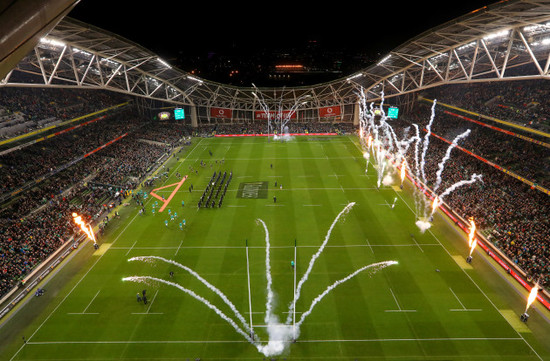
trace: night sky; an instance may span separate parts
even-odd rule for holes
[[[165,59],[173,58],[179,53],[185,56],[197,56],[209,53],[241,53],[245,56],[262,48],[288,48],[302,45],[314,39],[327,49],[341,49],[357,53],[384,54],[411,38],[440,24],[495,2],[484,0],[470,0],[450,2],[442,1],[404,1],[393,4],[389,2],[366,0],[343,0],[325,3],[290,1],[269,2],[259,1],[244,5],[228,1],[221,2],[201,1],[158,1],[134,2],[111,0],[81,0],[71,12],[69,16],[122,36],[149,49]]]

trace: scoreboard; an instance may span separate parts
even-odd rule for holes
[[[178,120],[185,119],[185,116],[184,109],[180,108],[176,108],[175,110],[174,108],[174,116],[175,120]]]
[[[392,119],[396,119],[398,118],[399,108],[395,107],[390,107],[388,108],[387,117]]]

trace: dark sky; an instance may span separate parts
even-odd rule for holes
[[[433,27],[494,2],[485,0],[469,0],[449,2],[440,0],[431,5],[430,1],[404,1],[396,2],[364,0],[333,0],[323,5],[319,2],[284,1],[274,2],[258,1],[245,5],[230,1],[217,2],[200,0],[186,1],[169,1],[161,0],[140,2],[111,0],[81,0],[69,16],[118,34],[143,46],[164,57],[169,58],[180,50],[187,54],[203,54],[207,52],[224,52],[230,50],[246,52],[253,51],[258,47],[278,47],[303,43],[309,40],[318,40],[324,47],[385,53],[409,39]]]

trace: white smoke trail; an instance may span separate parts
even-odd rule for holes
[[[383,109],[383,105],[385,100],[385,95],[383,89],[380,94],[380,104],[379,109],[381,113],[383,119],[387,118],[386,117],[386,115]]]
[[[172,264],[187,271],[188,272],[202,283],[208,288],[218,295],[231,309],[235,315],[240,321],[249,334],[253,332],[250,326],[240,312],[236,308],[233,303],[229,300],[225,294],[220,290],[203,278],[197,273],[188,267],[181,264],[175,261],[156,256],[142,256],[138,257],[134,257],[127,260],[130,262],[133,261],[144,261],[157,260],[168,263]]]
[[[269,325],[273,320],[273,310],[272,312],[273,305],[274,293],[272,287],[272,280],[270,260],[270,245],[269,232],[266,225],[264,221],[260,219],[256,220],[261,223],[265,231],[266,253],[265,263],[266,267],[267,293],[266,308],[266,312],[264,322]]]
[[[295,304],[300,297],[301,291],[302,286],[308,279],[310,273],[314,265],[316,260],[323,251],[326,245],[330,238],[333,229],[336,224],[342,215],[346,214],[355,204],[355,202],[350,202],[336,217],[330,227],[328,231],[322,244],[316,253],[312,257],[310,261],[307,269],[305,273],[300,280],[296,288],[294,300],[295,301],[290,303],[286,324],[288,325],[292,320]]]
[[[381,159],[381,160],[378,165],[378,172],[377,187],[380,188],[384,173],[386,166],[387,161],[385,159]],[[383,151],[380,152],[383,153]]]
[[[436,174],[436,182],[434,186],[433,191],[436,192],[440,185],[442,181],[441,176],[446,162],[450,157],[451,152],[457,145],[458,141],[459,141],[463,138],[467,137],[470,133],[470,129],[469,129],[457,136],[456,136],[452,142],[452,144],[448,147],[446,152],[440,163],[438,165],[438,170]]]
[[[476,174],[474,173],[470,179],[468,180],[463,180],[456,183],[447,188],[442,194],[438,196],[435,198],[439,198],[438,203],[441,204],[443,200],[443,198],[451,193],[458,188],[462,186],[471,184],[477,181],[482,179],[482,175]],[[434,214],[438,207],[432,207],[432,209],[430,215],[431,216]]]
[[[265,230],[266,256],[265,260],[266,270],[267,289],[266,310],[264,321],[266,325],[266,330],[268,334],[268,343],[265,345],[260,347],[258,350],[266,356],[271,356],[281,354],[285,349],[289,343],[291,336],[286,325],[281,324],[277,316],[273,314],[273,302],[275,294],[272,288],[272,280],[270,260],[270,241],[268,228],[263,220],[257,218],[257,222],[261,223]]]
[[[298,329],[304,321],[306,317],[310,315],[316,304],[320,301],[331,291],[338,286],[345,282],[354,277],[365,270],[370,269],[372,274],[384,268],[398,263],[397,261],[385,261],[366,266],[359,269],[352,273],[346,277],[335,282],[327,288],[319,295],[313,300],[309,308],[306,312],[302,313],[300,320],[295,324]]]
[[[470,184],[482,179],[482,175],[474,173],[470,179],[468,180],[464,180],[456,183],[449,187],[440,195],[439,196],[441,202],[445,196],[446,196],[455,190],[459,187]]]
[[[414,165],[415,163],[414,172],[414,178],[418,181],[420,178],[420,173],[419,150],[420,152],[419,146],[421,142],[419,126],[417,124],[413,124],[415,129],[414,142]],[[423,197],[418,187],[414,187],[414,192],[413,192],[415,204],[415,214],[417,217],[420,213],[421,208],[420,204],[424,201]]]
[[[420,167],[419,162],[419,145],[421,142],[420,134],[418,125],[417,124],[413,124],[413,125],[415,129],[415,156],[415,174],[418,180]]]
[[[290,344],[293,337],[292,327],[279,323],[276,318],[267,323],[267,331],[269,335],[269,340],[267,344],[258,347],[259,351],[266,356],[273,356],[282,354],[285,350]]]
[[[388,174],[383,178],[382,183],[385,186],[390,186],[394,183],[394,179],[391,174]]]
[[[423,142],[423,148],[421,156],[421,163],[420,161],[421,168],[421,172],[422,180],[426,185],[426,177],[424,168],[425,166],[425,157],[428,149],[429,143],[429,139],[431,135],[431,127],[433,123],[435,116],[435,110],[436,102],[437,102],[434,98],[433,104],[431,110],[431,115],[430,119],[426,128],[427,131]]]
[[[415,223],[420,230],[422,234],[423,233],[428,229],[431,227],[431,223],[427,221],[419,220],[418,219]]]
[[[226,315],[219,309],[208,301],[194,292],[178,284],[158,278],[147,276],[132,276],[130,277],[126,277],[122,279],[123,281],[142,282],[153,281],[166,284],[167,285],[175,287],[186,293],[202,303],[206,306],[212,310],[228,323],[240,334],[249,342],[257,347],[258,350],[260,350],[260,345],[251,338],[251,336],[244,331],[230,318]]]

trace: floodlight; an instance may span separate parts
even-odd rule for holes
[[[51,38],[45,37],[44,37],[40,39],[40,41],[41,43],[53,46],[65,47],[66,45],[65,43],[59,40]]]
[[[504,30],[493,33],[489,34],[483,37],[484,40],[490,40],[499,38],[503,38],[509,35],[509,30]]]
[[[166,67],[170,69],[173,68],[170,65],[160,58],[157,58],[157,59],[159,62],[160,63]]]
[[[389,54],[386,56],[381,60],[376,64],[379,65],[380,65],[390,59],[391,55],[392,54]]]
[[[189,75],[188,74],[187,79],[201,83],[203,83],[203,81],[199,79]]]

